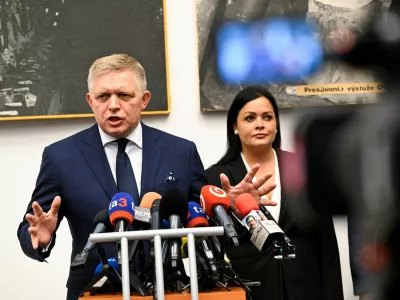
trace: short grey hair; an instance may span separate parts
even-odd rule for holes
[[[136,86],[141,92],[145,92],[147,88],[147,84],[145,71],[141,64],[134,58],[126,54],[113,54],[113,55],[102,57],[94,61],[90,68],[87,80],[89,92],[91,90],[93,82],[94,77],[98,76],[111,71],[122,71],[127,69],[131,69],[134,73],[137,81]]]

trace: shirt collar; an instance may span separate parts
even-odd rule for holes
[[[140,121],[137,126],[126,138],[127,139],[132,142],[136,144],[139,148],[142,148],[142,127]],[[108,143],[116,141],[116,138],[111,136],[106,133],[98,126],[101,140],[104,147]]]

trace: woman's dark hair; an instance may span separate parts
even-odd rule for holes
[[[234,125],[237,121],[238,116],[241,109],[248,103],[256,99],[261,97],[265,97],[271,104],[273,108],[276,119],[277,125],[277,131],[275,139],[273,142],[272,146],[275,150],[279,150],[281,146],[281,141],[280,124],[278,107],[275,99],[271,93],[267,91],[264,87],[258,86],[251,86],[242,90],[237,94],[230,107],[228,112],[227,119],[227,150],[225,154],[215,165],[225,165],[237,159],[240,154],[242,150],[241,142],[239,136],[234,134]]]

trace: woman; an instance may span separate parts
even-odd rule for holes
[[[285,183],[279,173],[282,168],[282,161],[289,159],[293,154],[280,150],[281,137],[280,133],[278,108],[275,100],[269,92],[261,87],[249,87],[238,93],[229,110],[227,120],[227,128],[228,148],[226,153],[217,163],[206,170],[209,183],[221,187],[221,179],[227,176],[232,186],[241,182],[251,166],[258,164],[259,168],[253,181],[267,173],[272,173],[271,177],[261,188],[275,183],[275,188],[263,200],[271,200],[274,205],[267,207],[278,224],[292,241],[296,248],[296,259],[279,261],[274,259],[272,248],[261,252],[250,242],[250,234],[240,222],[245,216],[240,216],[233,203],[231,209],[238,218],[234,220],[237,232],[240,236],[240,248],[227,247],[227,254],[235,270],[242,279],[261,281],[261,287],[252,287],[252,300],[279,300],[283,299],[294,300],[343,300],[343,293],[339,253],[332,217],[318,218],[310,226],[305,226],[291,215],[290,206],[285,198]],[[297,212],[305,215],[310,207],[305,205],[306,209]]]

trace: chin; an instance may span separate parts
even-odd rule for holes
[[[105,132],[110,135],[114,137],[119,138],[124,137],[125,134],[127,130],[127,128],[120,126],[122,127],[113,127],[107,126]]]
[[[257,147],[261,146],[266,147],[269,145],[271,145],[273,144],[268,141],[262,140],[259,141],[251,144],[253,145],[251,146]]]

